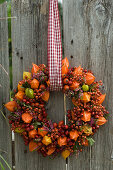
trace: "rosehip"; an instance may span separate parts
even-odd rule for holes
[[[53,123],[53,127],[56,128],[57,127],[57,123]]]
[[[30,127],[31,130],[35,128],[34,127],[32,124]]]
[[[67,129],[68,129],[68,125],[64,125],[64,128]]]
[[[26,131],[30,131],[30,127],[28,127],[27,126]]]

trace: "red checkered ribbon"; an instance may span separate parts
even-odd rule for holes
[[[48,61],[49,71],[50,89],[52,91],[57,90],[57,91],[62,89],[62,78],[61,74],[62,60],[62,48],[61,37],[60,22],[59,17],[58,4],[58,0],[49,0],[49,14],[48,31]]]

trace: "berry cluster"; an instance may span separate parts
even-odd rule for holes
[[[62,60],[62,71],[63,93],[71,99],[74,107],[67,111],[68,124],[66,126],[63,121],[58,122],[60,123],[53,122],[48,118],[45,106],[49,99],[50,94],[49,91],[50,84],[49,79],[49,72],[47,67],[43,64],[39,65],[33,64],[32,71],[23,73],[23,80],[18,83],[17,89],[14,90],[12,96],[13,100],[5,104],[5,106],[11,113],[9,117],[9,123],[11,124],[11,128],[15,133],[19,133],[24,139],[25,145],[29,145],[29,150],[32,151],[36,150],[38,153],[42,153],[43,156],[52,155],[54,158],[60,152],[65,159],[73,153],[76,152],[82,151],[83,146],[93,145],[94,141],[92,137],[99,127],[107,122],[106,117],[108,114],[108,112],[102,104],[105,98],[105,94],[100,93],[99,87],[102,86],[102,81],[97,82],[92,72],[85,70],[80,66],[69,69],[69,63],[66,57],[65,59]]]

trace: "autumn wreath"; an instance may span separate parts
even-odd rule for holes
[[[72,99],[73,107],[72,109],[67,111],[68,124],[64,125],[64,121],[60,121],[58,124],[49,119],[45,107],[50,95],[49,88],[50,83],[49,80],[48,66],[47,68],[44,64],[39,65],[33,64],[32,71],[23,73],[23,80],[18,83],[17,89],[14,90],[12,96],[12,101],[8,102],[5,106],[11,113],[9,117],[9,123],[11,124],[11,128],[15,133],[19,133],[24,139],[25,145],[29,145],[29,151],[36,151],[44,156],[51,155],[54,157],[60,152],[65,159],[70,155],[75,152],[77,153],[82,150],[83,146],[92,145],[94,141],[92,137],[99,127],[107,122],[106,117],[108,114],[108,112],[102,104],[105,98],[105,94],[100,93],[99,86],[102,86],[102,81],[97,82],[92,72],[85,69],[81,68],[81,66],[72,68],[69,69],[69,63],[66,57],[65,59],[62,60],[62,71],[63,93],[68,96]]]

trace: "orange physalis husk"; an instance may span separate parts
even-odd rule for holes
[[[23,113],[22,116],[22,120],[26,123],[31,123],[31,122],[33,118],[29,113]]]
[[[45,91],[42,93],[42,97],[41,98],[46,102],[48,102],[50,94],[49,91]]]
[[[25,93],[22,91],[18,91],[15,95],[15,97],[19,100],[23,100],[23,98]]]
[[[70,138],[76,141],[79,135],[78,131],[76,130],[72,131],[69,132]]]
[[[106,95],[107,94],[103,94],[99,97],[98,98],[99,101],[97,102],[100,104],[102,104],[105,99]]]
[[[74,74],[77,75],[81,75],[83,71],[82,70],[81,66],[80,66],[76,68],[75,67]]]
[[[56,148],[54,147],[52,147],[48,149],[47,155],[51,155],[53,152],[54,154],[54,152]]]
[[[64,66],[62,66],[62,77],[66,77],[64,76],[66,75],[68,71],[68,67]]]
[[[67,150],[64,150],[61,154],[64,159],[68,158],[70,154],[70,151],[66,149]]]
[[[61,146],[67,145],[67,137],[59,137],[58,140],[58,145]]]
[[[42,136],[43,138],[48,132],[48,131],[44,129],[44,127],[40,128],[38,128],[38,134]]]
[[[70,87],[71,90],[74,90],[79,87],[79,83],[76,81],[74,81]]]
[[[21,82],[19,82],[18,85],[18,91],[23,91],[24,93],[25,89],[24,86],[23,88]]]
[[[88,136],[92,134],[92,127],[88,125],[83,125],[82,128],[83,132],[87,135],[88,135]]]
[[[85,82],[87,85],[91,85],[94,81],[95,80],[95,76],[91,73],[87,72],[89,73],[86,73],[85,78]]]
[[[34,142],[35,141],[30,141],[29,146],[29,151],[31,151],[31,152],[37,149],[38,147],[38,143]]]
[[[50,81],[48,81],[50,80],[46,81],[47,86],[49,87],[50,85]]]
[[[51,137],[45,136],[44,136],[42,140],[42,143],[47,146],[48,145],[51,143],[52,143]]]
[[[32,68],[32,72],[31,70],[32,74],[34,73],[37,73],[39,70],[39,68],[36,64],[32,63],[33,67]]]
[[[104,125],[107,121],[103,116],[101,117],[99,117],[96,122],[97,125]]]
[[[76,106],[77,106],[77,102],[75,98],[73,97],[72,99],[72,103]]]
[[[29,137],[31,138],[35,138],[35,137],[37,134],[37,130],[33,129],[34,130],[29,131]]]
[[[37,89],[39,86],[39,81],[37,79],[33,79],[30,84],[31,84],[31,88],[33,89]]]
[[[62,77],[65,77],[66,73],[67,75],[69,64],[69,60],[68,62],[67,56],[66,58],[62,60]]]
[[[63,59],[62,62],[62,68],[64,66],[68,68],[69,66],[69,62],[67,58],[67,57]]]
[[[91,119],[91,113],[87,111],[83,111],[85,112],[81,112],[83,113],[83,117],[81,119],[85,122],[92,120]]]
[[[4,105],[7,109],[8,110],[11,112],[14,112],[16,107],[17,107],[17,103],[15,101],[11,101],[9,102]]]
[[[82,98],[81,96],[81,100],[85,103],[89,102],[90,100],[90,95],[86,92],[84,92]]]
[[[23,72],[23,79],[31,79],[31,73],[29,72]]]

